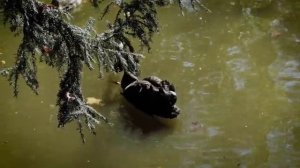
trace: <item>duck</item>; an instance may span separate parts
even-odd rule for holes
[[[172,119],[177,117],[180,113],[180,109],[175,105],[177,98],[174,85],[167,80],[163,80],[155,76],[150,76],[140,80],[133,74],[124,70],[124,74],[121,81],[121,85],[122,91],[121,93],[125,98],[128,101],[140,110],[152,116],[157,116],[159,117]]]
[[[78,6],[82,3],[82,0],[52,0],[51,4],[57,7],[61,10],[63,11],[67,11],[67,12],[72,10]]]

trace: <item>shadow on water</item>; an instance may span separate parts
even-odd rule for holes
[[[121,104],[118,111],[120,112],[121,121],[124,127],[124,129],[134,131],[139,130],[141,131],[143,135],[149,135],[152,133],[158,132],[162,131],[171,132],[174,130],[176,122],[175,120],[169,120],[160,118],[153,116],[151,116],[139,110],[132,105],[123,98],[121,100]]]

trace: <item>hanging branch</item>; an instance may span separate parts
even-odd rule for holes
[[[128,41],[125,44],[132,48],[130,42],[126,36],[131,36],[139,39],[141,43],[141,47],[145,47],[149,50],[151,49],[150,42],[151,44],[153,34],[158,31],[159,24],[157,18],[157,7],[169,5],[173,1],[167,0],[151,0],[147,1],[141,0],[133,0],[128,2],[121,0],[117,0],[110,3],[105,7],[103,14],[101,18],[103,18],[109,11],[112,6],[119,6],[119,12],[118,10],[114,23],[110,27],[118,28],[120,31],[118,37],[122,39]],[[181,9],[186,8],[197,10],[200,4],[199,0],[178,0],[178,3]]]
[[[9,83],[13,87],[15,96],[18,96],[18,83],[20,76],[24,79],[27,85],[37,94],[39,85],[37,78],[37,60],[45,63],[49,66],[57,69],[61,74],[60,88],[58,92],[57,104],[59,108],[58,119],[58,126],[62,127],[69,122],[77,120],[80,134],[84,141],[82,126],[84,123],[92,133],[95,133],[95,124],[99,124],[101,120],[107,122],[106,118],[91,107],[86,104],[84,98],[81,88],[81,73],[84,65],[92,70],[96,64],[99,68],[99,75],[101,76],[103,70],[110,72],[115,72],[128,71],[136,75],[139,70],[139,60],[143,55],[135,53],[135,47],[133,46],[129,37],[137,38],[141,42],[141,46],[150,50],[151,39],[154,33],[158,31],[157,11],[157,7],[170,4],[169,0],[150,0],[148,1],[136,0],[127,1],[119,0],[112,1],[104,10],[103,16],[109,12],[109,8],[113,5],[118,6],[119,10],[113,23],[108,25],[108,30],[98,35],[93,28],[94,24],[94,20],[90,19],[85,27],[81,28],[73,25],[64,19],[66,12],[61,11],[57,6],[40,2],[37,0],[2,0],[0,3],[0,11],[3,11],[4,19],[4,23],[10,25],[11,31],[17,34],[24,34],[17,53],[15,65],[10,68],[0,70],[0,75],[8,78]],[[96,6],[103,1],[93,0],[93,5]]]

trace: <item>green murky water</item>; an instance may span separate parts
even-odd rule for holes
[[[70,124],[60,130],[57,126],[55,105],[59,79],[56,72],[43,64],[39,64],[40,95],[36,96],[20,81],[20,95],[17,99],[12,97],[12,90],[5,79],[0,78],[0,168],[22,167],[27,168],[51,168],[55,167],[68,168],[130,168],[134,167],[147,168],[179,168],[254,167],[295,168],[300,167],[300,22],[300,2],[295,0],[261,1],[223,1],[211,0],[203,2],[214,13],[187,13],[183,17],[177,7],[165,8],[159,11],[161,30],[154,38],[151,53],[145,53],[146,58],[142,60],[142,76],[156,75],[169,80],[175,84],[178,94],[178,106],[183,110],[177,119],[170,121],[151,118],[137,111],[124,100],[117,85],[111,82],[120,79],[121,75],[108,74],[102,79],[97,79],[98,74],[87,70],[83,74],[83,87],[85,96],[102,98],[104,106],[95,106],[95,108],[108,117],[114,126],[102,124],[97,129],[97,136],[92,136],[86,132],[87,144],[82,144],[75,124]],[[5,64],[0,64],[1,68],[12,65],[20,39],[8,31],[8,28],[0,25],[0,60],[5,60]],[[97,12],[86,5],[73,15],[77,24],[83,25],[88,15],[100,16]]]

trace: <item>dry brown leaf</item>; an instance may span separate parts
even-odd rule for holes
[[[86,99],[86,103],[89,105],[101,105],[102,106],[103,105],[102,100],[94,97],[87,97]]]

